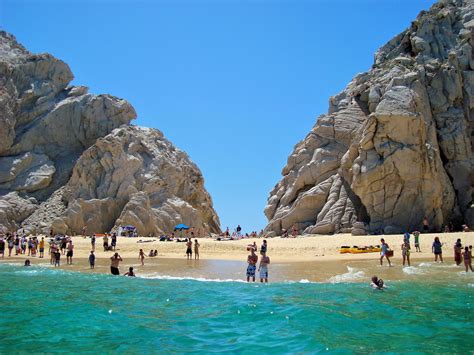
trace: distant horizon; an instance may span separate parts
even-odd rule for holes
[[[421,10],[426,10],[436,1],[428,0],[413,1],[408,0],[379,2],[375,0],[364,0],[356,4],[349,1],[274,1],[219,2],[201,1],[158,2],[144,1],[137,3],[122,1],[112,5],[109,1],[73,1],[66,4],[58,1],[5,0],[0,3],[0,26],[33,53],[50,53],[68,64],[75,77],[71,84],[87,86],[95,94],[110,94],[130,101],[139,116],[131,124],[158,129],[178,148],[186,152],[202,172],[207,190],[211,196],[223,230],[241,225],[244,232],[258,231],[267,225],[263,212],[269,193],[281,178],[281,171],[294,146],[305,137],[320,115],[327,113],[329,98],[342,90],[356,74],[370,69],[375,51],[409,26]],[[374,18],[384,26],[374,27]]]

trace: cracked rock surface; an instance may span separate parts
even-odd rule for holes
[[[431,230],[439,230],[449,222],[458,227],[464,223],[474,227],[473,187],[474,69],[473,53],[474,39],[474,5],[472,0],[447,0],[438,2],[428,11],[422,11],[412,25],[377,51],[372,69],[355,77],[343,91],[329,100],[329,113],[319,117],[315,125],[305,139],[297,144],[282,172],[283,178],[270,193],[265,211],[269,222],[266,228],[267,235],[278,235],[296,225],[301,232],[315,234],[350,232],[357,235],[368,233],[396,233],[421,229],[424,216],[428,218]]]
[[[126,101],[110,95],[92,95],[86,87],[69,85],[74,76],[67,64],[49,54],[31,54],[10,34],[0,30],[0,232],[14,231],[19,228],[34,232],[48,232],[52,225],[58,233],[79,233],[86,224],[89,232],[107,232],[120,224],[135,224],[140,234],[145,235],[169,232],[173,223],[183,223],[202,228],[205,233],[219,231],[219,220],[212,206],[212,201],[204,186],[202,175],[186,154],[173,147],[159,131],[129,126],[136,117],[135,109]]]

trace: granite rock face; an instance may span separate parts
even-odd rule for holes
[[[84,152],[76,164],[71,178],[64,188],[63,199],[68,207],[61,216],[53,221],[53,228],[62,232],[78,230],[86,225],[93,230],[110,230],[122,225],[135,225],[143,235],[158,235],[171,231],[176,224],[183,223],[206,232],[219,230],[219,221],[212,207],[212,200],[204,188],[204,182],[201,172],[185,153],[176,148],[164,138],[162,132],[152,129],[128,126],[119,128],[103,138],[98,139],[94,145]]]
[[[341,93],[330,98],[328,114],[320,116],[312,130],[304,140],[296,145],[282,172],[283,177],[270,194],[265,212],[269,222],[266,231],[268,235],[277,235],[295,225],[304,233],[326,234],[352,231],[356,234],[371,233],[395,233],[421,228],[424,216],[428,217],[432,230],[439,230],[446,224],[451,222],[458,226],[464,223],[472,224],[473,185],[474,71],[473,51],[474,41],[474,5],[472,0],[447,0],[438,2],[428,11],[422,12],[409,28],[391,40],[376,53],[374,65],[370,71],[357,75]]]
[[[67,64],[48,54],[32,54],[19,44],[12,35],[0,30],[0,231],[13,230],[20,227],[37,232],[49,230],[53,223],[62,232],[80,232],[84,223],[91,223],[89,231],[102,232],[109,231],[119,217],[121,223],[141,224],[140,235],[170,230],[169,226],[176,221],[186,220],[190,225],[206,227],[208,232],[219,232],[219,221],[212,207],[212,201],[203,186],[203,181],[199,171],[186,157],[156,132],[150,130],[129,127],[130,121],[136,117],[135,109],[126,101],[109,95],[89,95],[87,87],[69,86],[73,76]],[[196,184],[193,190],[181,180],[182,185],[173,189],[170,177],[166,176],[171,170],[155,168],[154,158],[159,159],[172,155],[181,162],[187,159],[187,166],[193,166],[193,174],[183,174],[182,180],[196,175]],[[155,156],[142,155],[144,160],[141,175],[135,170],[132,175],[127,175],[136,165],[140,155],[128,150],[143,143]],[[105,155],[98,159],[104,164],[119,164],[111,155],[117,154],[122,156],[124,166],[116,170],[112,165],[99,168],[100,164],[93,158],[93,153]],[[148,197],[150,208],[137,213],[132,203],[139,203],[139,195],[141,191]],[[150,189],[151,180],[167,181],[166,192],[160,190],[160,184],[150,193],[140,189]],[[114,190],[119,182],[127,186],[128,195],[123,192]],[[165,196],[170,201],[162,201],[163,206],[158,206],[159,196]],[[106,188],[105,176],[94,174],[108,174],[110,186]],[[121,134],[125,132],[129,142],[124,142]],[[135,175],[144,182],[134,183]],[[161,223],[159,227],[152,228],[151,223]],[[184,200],[188,205],[180,206]],[[133,139],[132,134],[140,136]],[[113,131],[123,126],[121,130]]]

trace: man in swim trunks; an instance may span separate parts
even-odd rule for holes
[[[251,277],[254,283],[255,281],[256,265],[258,261],[258,257],[255,253],[255,250],[252,248],[250,248],[250,254],[247,259],[248,264],[247,271],[247,282],[251,281],[250,280]]]
[[[118,269],[120,261],[124,261],[123,260],[118,253],[116,253],[110,258],[111,262],[111,267],[110,267],[112,276],[113,275],[120,275],[119,268]]]
[[[187,258],[188,260],[192,259],[192,241],[190,237],[186,243],[187,248],[186,252]]]
[[[262,284],[265,280],[266,283],[268,283],[268,266],[270,263],[270,258],[267,256],[265,251],[261,251],[262,258],[261,259],[258,271],[259,271],[260,275],[260,281]]]

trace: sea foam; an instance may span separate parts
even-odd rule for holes
[[[347,266],[348,271],[347,273],[341,274],[331,277],[328,281],[331,283],[338,283],[349,282],[359,280],[366,277],[364,272],[360,270],[358,271],[354,268]]]

